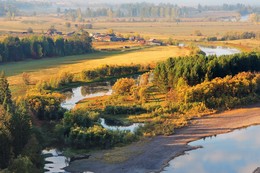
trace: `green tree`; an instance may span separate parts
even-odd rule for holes
[[[10,161],[12,157],[11,139],[11,135],[8,129],[10,117],[10,115],[9,113],[5,111],[4,107],[1,104],[0,106],[0,145],[0,170],[7,167],[8,166]]]
[[[6,73],[2,72],[0,74],[0,105],[3,105],[6,110],[10,110],[11,106],[12,108],[11,92],[9,88],[9,84],[6,77],[5,78],[5,74]]]
[[[12,143],[13,149],[15,156],[18,156],[22,151],[24,147],[27,143],[30,137],[31,133],[31,121],[30,117],[25,109],[25,105],[24,107],[21,103],[14,114],[11,116],[9,130],[11,134],[13,139]]]
[[[13,173],[30,173],[34,172],[33,167],[33,165],[30,159],[27,157],[18,156],[12,163],[9,167],[9,170]]]
[[[34,134],[33,134],[30,139],[29,139],[22,152],[22,156],[26,156],[32,161],[33,165],[37,166],[35,167],[38,168],[42,168],[44,163],[44,161],[41,155],[42,146],[41,145]]]

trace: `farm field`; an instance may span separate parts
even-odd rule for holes
[[[184,40],[192,40],[201,38],[207,36],[216,36],[224,34],[231,31],[243,32],[248,31],[260,31],[260,25],[252,23],[246,22],[182,22],[178,23],[174,22],[113,22],[97,22],[95,20],[91,21],[88,21],[93,24],[93,29],[87,30],[91,33],[94,32],[98,32],[102,33],[106,32],[110,29],[112,29],[116,32],[122,34],[130,34],[137,33],[142,35],[148,37],[159,39],[167,39],[171,36],[173,39]],[[4,18],[0,18],[0,32],[7,32],[11,31],[24,32],[30,27],[37,33],[45,32],[53,25],[56,29],[65,33],[78,29],[73,25],[78,24],[83,24],[88,22],[73,22],[54,16],[39,16],[35,17],[23,17],[17,18],[13,21],[8,21]],[[199,29],[203,35],[201,36],[195,36],[193,32]],[[65,25],[66,21],[71,23],[71,27],[67,28]]]

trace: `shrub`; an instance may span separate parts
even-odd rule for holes
[[[122,79],[118,79],[116,83],[114,84],[112,88],[114,93],[120,95],[129,95],[132,87],[135,85],[135,80],[132,78],[120,78]]]

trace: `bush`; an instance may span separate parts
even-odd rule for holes
[[[135,80],[131,78],[120,78],[122,79],[118,79],[116,83],[113,85],[112,89],[115,94],[122,95],[129,95],[132,87],[135,85]]]
[[[248,73],[243,72],[233,77],[229,76],[222,78],[216,78],[211,81],[207,81],[190,88],[187,91],[187,102],[191,103],[192,102],[201,102],[205,103],[208,108],[221,108],[223,107],[227,109],[229,108],[233,108],[240,105],[247,104],[251,103],[259,98],[258,92],[259,86],[257,82],[260,76],[260,74],[256,74],[248,72]]]
[[[28,105],[29,110],[31,111],[34,116],[38,117],[38,119],[43,120],[58,120],[62,118],[65,111],[61,106],[61,103],[63,99],[63,97],[62,95],[57,93],[47,94],[33,93],[29,93],[25,98],[25,100]]]
[[[15,159],[9,167],[8,169],[13,173],[30,173],[34,172],[34,167],[30,159],[27,157],[17,156],[19,157]]]

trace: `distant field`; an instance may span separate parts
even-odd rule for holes
[[[80,72],[85,69],[90,69],[98,67],[102,65],[109,64],[119,65],[136,64],[142,64],[155,63],[166,59],[170,57],[184,56],[189,54],[189,48],[181,48],[173,46],[162,46],[160,47],[156,47],[148,48],[126,52],[103,52],[95,53],[84,55],[63,57],[57,58],[49,58],[38,60],[34,60],[11,63],[0,65],[0,69],[5,71],[8,77],[8,79],[12,89],[16,92],[20,92],[20,88],[22,83],[21,73],[26,72],[30,74],[31,78],[34,83],[40,80],[45,80],[49,79],[52,75],[56,75],[61,71],[67,71],[72,73],[76,73]]]
[[[93,21],[92,23],[94,28],[89,30],[89,32],[105,32],[109,29],[114,29],[116,32],[125,34],[138,33],[147,37],[152,37],[160,39],[167,39],[171,37],[175,39],[188,40],[192,40],[202,38],[194,35],[194,30],[200,30],[203,36],[214,36],[221,35],[227,32],[232,31],[244,32],[245,31],[260,31],[260,25],[247,22],[183,22],[179,23],[173,22],[97,22]],[[42,31],[46,32],[48,28],[54,24],[55,28],[65,33],[67,32],[76,30],[74,24],[83,24],[79,22],[73,22],[62,19],[55,16],[38,16],[36,17],[18,17],[13,21],[8,21],[4,18],[0,18],[0,32],[17,31],[26,31],[29,26],[36,32],[41,33]],[[65,25],[66,21],[72,23],[71,28],[67,28]]]
[[[125,33],[139,33],[142,35],[156,38],[161,39],[167,39],[170,37],[174,38],[172,39],[191,40],[202,38],[194,35],[194,30],[200,30],[203,36],[216,36],[224,34],[227,32],[232,31],[242,32],[247,31],[260,31],[260,25],[244,22],[188,22],[177,23],[169,22],[164,22],[158,23],[146,22],[128,23],[130,22],[120,23],[105,22],[103,23],[94,23],[95,31],[103,32],[110,28],[114,29],[116,32]]]
[[[93,47],[96,49],[117,49],[121,48],[125,46],[132,47],[137,47],[142,46],[138,43],[134,42],[93,42]]]

